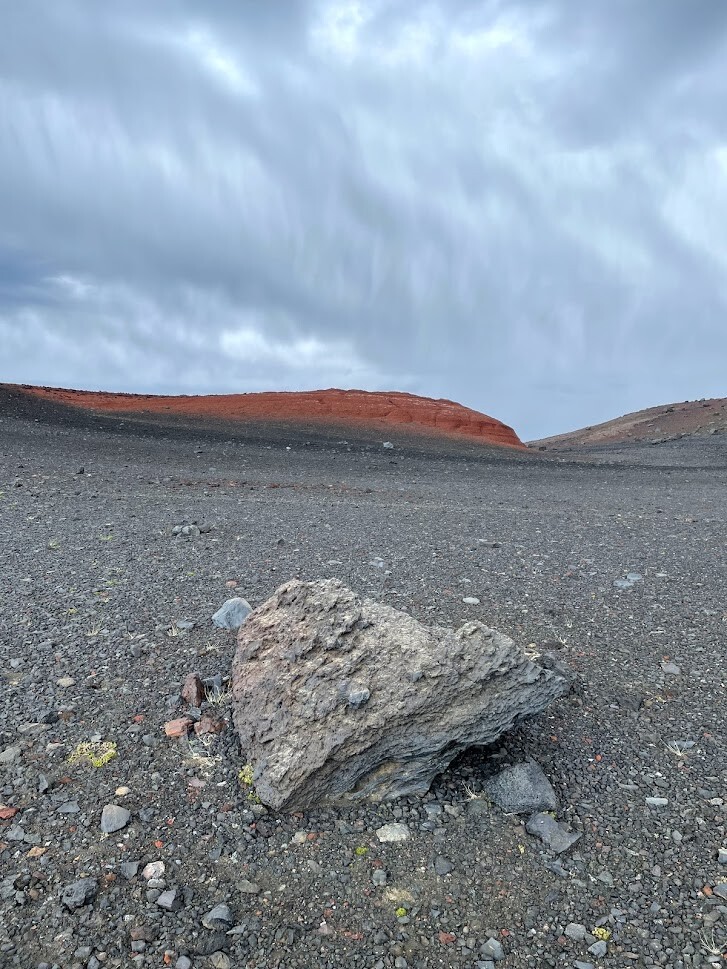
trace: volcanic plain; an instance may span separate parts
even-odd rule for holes
[[[376,420],[227,416],[77,404],[50,394],[5,385],[0,396],[0,967],[75,969],[118,967],[360,969],[455,967],[699,967],[723,964],[727,931],[727,793],[724,702],[727,673],[727,505],[725,435],[690,432],[667,440],[525,449],[509,427],[497,446],[431,416],[428,431],[377,413]],[[569,694],[487,750],[471,750],[451,765],[425,796],[374,805],[277,815],[256,802],[231,722],[228,681],[236,634],[214,627],[210,617],[232,595],[258,605],[292,577],[340,579],[359,593],[409,612],[422,622],[453,626],[477,618],[537,653],[555,652],[574,680]],[[579,839],[558,855],[526,831],[526,816],[504,814],[485,794],[485,782],[504,767],[533,759],[557,792],[556,819]],[[170,737],[164,727],[189,711],[180,694],[183,680],[194,671],[205,683],[199,732]],[[406,841],[382,842],[376,832],[393,821],[406,827]]]

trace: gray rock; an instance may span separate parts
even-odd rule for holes
[[[722,865],[727,865],[727,848],[722,847],[718,849],[718,863]]]
[[[182,900],[178,892],[172,888],[161,893],[156,900],[156,905],[167,911],[177,912],[182,906]]]
[[[93,901],[98,891],[98,885],[96,880],[92,878],[82,878],[64,887],[61,897],[61,902],[68,910],[73,911],[86,905]]]
[[[645,797],[645,803],[650,807],[656,809],[662,808],[667,806],[669,802],[667,798],[655,796],[650,797]]]
[[[593,963],[579,960],[575,960],[574,965],[575,969],[595,969]]]
[[[597,958],[601,958],[606,955],[608,947],[606,941],[600,940],[588,947],[588,952]]]
[[[139,862],[126,862],[118,864],[117,869],[118,873],[127,880],[131,880],[137,875],[139,867]]]
[[[0,752],[0,765],[6,765],[12,763],[21,756],[21,748],[16,746],[9,746]]]
[[[226,601],[220,609],[214,613],[212,620],[217,627],[233,631],[239,629],[243,624],[252,610],[249,604],[244,598],[239,597],[235,597]]]
[[[526,832],[539,838],[552,850],[559,854],[570,848],[581,836],[577,833],[569,832],[564,825],[558,823],[554,818],[547,814],[538,813],[531,816],[526,823]]]
[[[712,886],[714,895],[724,900],[727,900],[727,882],[720,882]]]
[[[662,671],[667,675],[681,675],[681,668],[675,663],[668,661],[661,661],[661,667]]]
[[[556,810],[557,805],[556,794],[548,779],[538,764],[531,760],[530,761],[508,767],[486,782],[485,789],[493,801],[506,813],[530,813],[539,811]]]
[[[434,867],[435,873],[439,876],[443,876],[450,873],[453,870],[454,866],[449,860],[439,855],[435,860]]]
[[[374,886],[380,887],[386,885],[387,881],[387,872],[382,869],[375,869],[372,875],[372,882]]]
[[[252,895],[259,894],[260,890],[258,885],[246,879],[242,879],[236,883],[236,886],[239,891],[244,894],[248,894]]]
[[[233,925],[234,921],[230,908],[226,903],[219,903],[210,910],[202,919],[202,923],[205,928],[213,930],[227,930]]]
[[[432,781],[460,753],[471,746],[486,746],[527,717],[538,713],[569,689],[564,677],[531,661],[510,638],[477,622],[468,622],[457,630],[424,626],[408,614],[357,595],[336,580],[306,583],[294,579],[279,588],[268,601],[254,611],[240,629],[232,673],[233,715],[243,751],[254,768],[255,789],[262,802],[278,810],[306,809],[315,805],[385,800],[427,791]],[[368,701],[355,707],[348,700],[352,687],[369,690]]]
[[[177,960],[175,964],[175,969],[192,969],[192,963],[190,959],[186,956],[180,956]]]
[[[564,935],[574,941],[581,942],[585,940],[587,930],[583,924],[577,923],[569,923],[564,930]]]
[[[410,833],[406,824],[396,822],[383,825],[375,831],[379,841],[383,843],[392,843],[405,841],[410,837]]]
[[[505,957],[504,951],[500,942],[494,938],[490,938],[481,946],[480,955],[486,959],[490,959],[496,961],[502,961]]]
[[[100,826],[103,833],[112,833],[122,829],[128,824],[131,817],[131,812],[125,808],[114,804],[106,804],[102,811]]]

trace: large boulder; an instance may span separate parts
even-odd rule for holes
[[[568,682],[556,669],[545,669],[529,659],[510,638],[477,622],[468,622],[456,631],[438,626],[426,627],[409,615],[357,595],[337,580],[305,583],[295,579],[278,588],[272,597],[249,615],[239,632],[232,672],[233,713],[244,756],[252,766],[255,791],[263,803],[278,810],[297,810],[323,804],[383,800],[427,791],[433,779],[465,748],[488,745],[527,717],[537,714],[568,689]]]

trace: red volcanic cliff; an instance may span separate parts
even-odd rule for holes
[[[436,400],[400,392],[372,392],[334,389],[304,392],[275,392],[198,396],[167,396],[96,392],[43,387],[17,386],[13,389],[56,403],[95,412],[144,416],[202,418],[236,422],[263,422],[318,423],[331,426],[352,425],[384,432],[404,431],[446,437],[463,438],[485,444],[525,449],[513,429],[493,418],[448,400]]]

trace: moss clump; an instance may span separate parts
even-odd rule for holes
[[[238,775],[239,784],[246,790],[246,797],[249,802],[259,804],[261,801],[254,787],[254,772],[251,764],[248,764],[239,770]]]
[[[368,852],[368,847],[364,846],[357,846],[354,853],[357,857],[361,857],[365,856]]]
[[[396,917],[398,918],[402,918],[406,916],[407,914],[407,909],[403,907],[398,907],[395,912]]]
[[[107,741],[101,742],[87,742],[79,743],[68,759],[69,764],[76,764],[84,761],[96,768],[100,768],[104,766],[117,756],[117,742]]]
[[[602,941],[607,941],[611,937],[611,933],[608,929],[601,927],[595,927],[592,932],[593,936]]]

